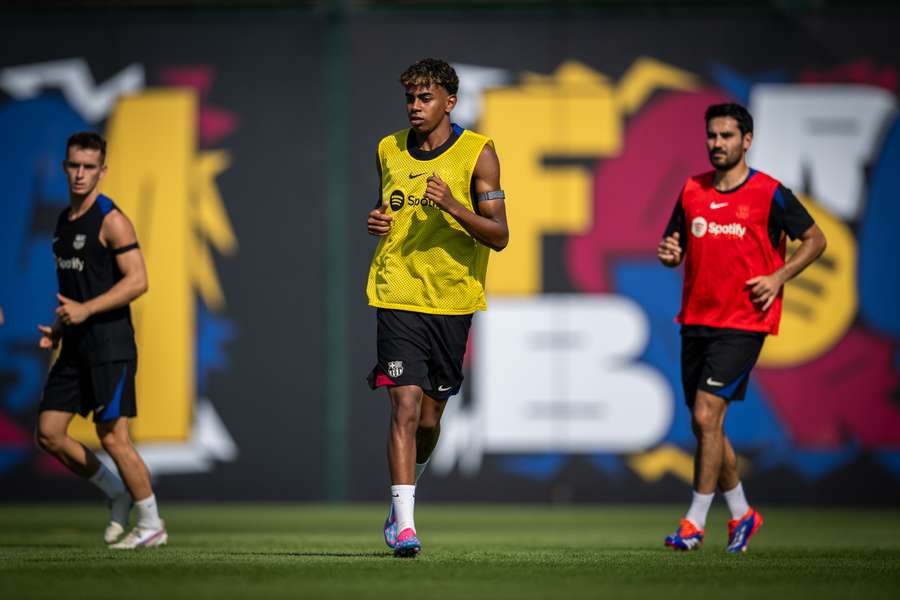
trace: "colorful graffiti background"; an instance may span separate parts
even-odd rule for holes
[[[731,101],[745,103],[757,119],[750,164],[779,178],[798,193],[828,237],[830,245],[822,259],[787,286],[782,335],[768,339],[745,401],[733,407],[726,428],[747,469],[757,474],[784,467],[813,482],[868,454],[896,478],[900,477],[900,374],[898,360],[896,251],[888,240],[898,226],[898,127],[896,72],[864,60],[821,72],[806,68],[796,75],[777,69],[747,76],[719,64],[706,73],[689,73],[649,57],[635,60],[618,82],[575,61],[565,62],[550,76],[506,74],[518,83],[484,90],[479,126],[499,140],[506,186],[512,198],[510,221],[516,247],[491,259],[492,307],[476,327],[472,374],[479,382],[479,369],[505,384],[475,384],[470,408],[450,416],[470,431],[441,447],[440,468],[479,471],[482,454],[502,454],[499,470],[537,481],[552,482],[580,455],[609,475],[629,470],[649,483],[668,475],[691,481],[693,441],[680,383],[678,329],[672,321],[680,302],[681,274],[659,267],[653,251],[685,177],[710,169],[702,148],[702,115],[709,104]],[[574,338],[554,347],[568,359],[556,365],[548,352],[543,361],[527,362],[542,349],[515,332],[530,328],[532,334]],[[563,274],[547,274],[540,244],[549,233],[563,238]],[[600,304],[610,298],[629,298],[640,310],[611,313]],[[557,396],[553,416],[536,416],[541,398]],[[558,298],[598,298],[594,312]],[[672,418],[648,438],[647,425],[669,410]],[[529,377],[524,387],[507,383],[525,363]],[[630,350],[623,340],[646,330],[646,337]],[[621,373],[642,365],[651,369],[626,380]],[[617,417],[614,406],[634,404],[634,412]],[[549,279],[556,281],[556,294],[541,293]],[[591,403],[605,410],[603,418],[591,416]],[[577,342],[573,336],[589,337],[595,328],[594,342]],[[581,369],[592,373],[579,390]],[[568,294],[559,295],[559,280],[567,281]],[[640,388],[660,375],[664,384]],[[526,129],[516,125],[527,119],[538,124]],[[512,436],[492,419],[519,431]],[[605,368],[606,354],[619,359]],[[504,325],[504,312],[517,316]],[[655,394],[657,402],[640,405]]]
[[[216,76],[209,67],[162,68],[153,87],[145,86],[143,65],[133,64],[105,82],[95,84],[88,64],[78,58],[45,63],[13,66],[0,70],[0,87],[11,97],[0,106],[0,128],[4,133],[2,177],[8,184],[4,207],[0,277],[5,283],[0,299],[9,323],[0,329],[0,375],[4,384],[0,408],[0,474],[28,462],[42,474],[67,474],[56,462],[35,452],[30,428],[51,357],[35,349],[35,325],[49,320],[55,305],[56,279],[49,249],[57,214],[68,205],[67,185],[61,167],[67,136],[76,131],[98,129],[108,137],[110,172],[102,187],[135,222],[155,292],[132,306],[142,361],[137,384],[141,419],[132,422],[132,434],[155,474],[207,471],[216,461],[233,460],[238,450],[208,397],[205,386],[211,370],[229,366],[223,345],[234,335],[232,323],[223,315],[224,301],[209,246],[224,254],[234,254],[238,244],[214,180],[231,162],[227,153],[213,148],[239,126],[237,115],[203,102]],[[69,432],[87,445],[98,447],[90,422],[78,417]]]
[[[327,497],[323,449],[345,444],[347,497],[352,500],[382,499],[385,485],[383,454],[387,403],[364,383],[375,353],[375,327],[362,290],[374,244],[361,226],[377,185],[371,159],[378,138],[405,125],[398,74],[419,55],[408,32],[429,25],[435,52],[454,62],[462,80],[455,121],[493,137],[501,160],[512,234],[509,248],[492,256],[488,277],[490,309],[475,318],[463,392],[448,405],[440,444],[420,494],[428,500],[619,501],[684,500],[691,476],[693,443],[680,386],[677,314],[682,274],[659,266],[653,250],[685,177],[707,169],[701,116],[707,104],[727,100],[746,103],[757,120],[750,165],[780,179],[799,196],[829,237],[825,257],[787,286],[782,335],[768,340],[745,402],[732,408],[727,425],[754,498],[783,501],[894,502],[900,497],[900,285],[895,231],[900,227],[900,134],[895,19],[730,15],[704,10],[669,16],[509,15],[502,24],[474,12],[447,16],[452,27],[432,28],[433,14],[361,15],[350,17],[346,73],[333,77],[324,15],[243,13],[138,15],[12,15],[0,24],[9,48],[0,62],[0,175],[5,183],[0,226],[0,399],[0,499],[90,498],[94,490],[68,478],[32,447],[33,416],[50,358],[35,349],[34,327],[52,312],[55,282],[48,242],[67,193],[59,166],[64,138],[75,129],[97,128],[111,139],[109,192],[134,220],[151,270],[151,293],[133,308],[140,336],[142,405],[133,429],[167,499],[316,500]],[[346,341],[327,328],[325,283],[342,271]],[[335,442],[323,408],[343,394],[346,436]],[[341,123],[328,121],[338,83],[347,101]],[[346,175],[346,198],[332,197],[327,179],[337,170]],[[338,363],[346,374],[343,391],[327,376]],[[339,248],[345,264],[326,263],[327,249]],[[91,443],[90,426],[79,422],[74,432]],[[339,213],[342,231],[326,226]],[[343,347],[342,356],[327,356],[328,347]]]

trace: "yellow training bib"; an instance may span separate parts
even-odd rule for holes
[[[489,138],[454,125],[455,141],[440,154],[427,160],[419,160],[408,151],[407,140],[412,130],[403,130],[386,137],[379,142],[378,153],[382,174],[381,181],[382,203],[394,218],[389,234],[381,238],[371,264],[367,287],[369,305],[377,307],[447,315],[467,314],[487,308],[484,292],[486,272],[490,249],[471,237],[454,218],[423,198],[429,176],[435,173],[448,185],[454,198],[470,210],[474,210],[471,182],[476,162],[485,145],[493,143]]]

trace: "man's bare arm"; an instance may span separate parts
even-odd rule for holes
[[[56,312],[60,320],[66,325],[76,325],[85,321],[92,315],[116,309],[129,304],[147,291],[148,285],[146,269],[141,251],[137,246],[137,238],[131,222],[120,211],[112,211],[104,220],[101,230],[101,240],[112,250],[132,248],[124,252],[116,254],[117,265],[123,276],[115,285],[106,292],[83,303],[78,302],[58,294],[58,298],[61,303]]]
[[[783,266],[768,276],[757,276],[745,282],[751,287],[751,295],[754,303],[763,303],[762,309],[767,310],[775,300],[781,287],[788,281],[800,273],[820,256],[824,251],[827,245],[826,238],[818,225],[812,224],[800,237],[801,243],[798,249],[786,262]]]

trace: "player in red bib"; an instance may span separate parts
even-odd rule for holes
[[[660,261],[670,268],[685,262],[682,308],[676,320],[682,324],[682,381],[686,401],[692,412],[692,428],[697,440],[692,504],[677,530],[665,540],[666,545],[678,550],[695,550],[702,544],[706,517],[717,487],[722,491],[733,518],[729,523],[728,552],[742,552],[763,521],[761,515],[748,504],[738,476],[735,453],[723,429],[729,402],[743,399],[751,370],[756,362],[766,335],[778,333],[784,283],[799,274],[822,254],[827,243],[822,232],[792,192],[770,176],[749,168],[745,159],[753,138],[753,120],[747,109],[736,104],[711,105],[706,111],[707,149],[714,170],[687,179],[656,253]],[[785,236],[802,241],[797,251],[785,261]]]

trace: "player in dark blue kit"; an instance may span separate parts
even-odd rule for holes
[[[112,517],[104,536],[111,548],[120,549],[161,546],[167,542],[167,531],[159,516],[148,469],[130,441],[127,419],[136,416],[135,383],[137,356],[129,304],[148,290],[146,270],[133,225],[111,200],[99,193],[99,184],[106,172],[106,142],[99,134],[87,132],[70,136],[63,165],[69,185],[70,206],[60,214],[53,241],[59,289],[55,323],[51,326],[40,325],[40,347],[51,350],[62,343],[61,351],[49,374],[40,404],[37,444],[77,475],[90,480],[107,495]],[[76,412],[84,416],[92,412],[99,441],[115,463],[121,478],[102,464],[91,450],[67,435],[68,427]],[[133,502],[138,514],[135,528],[122,538]]]

